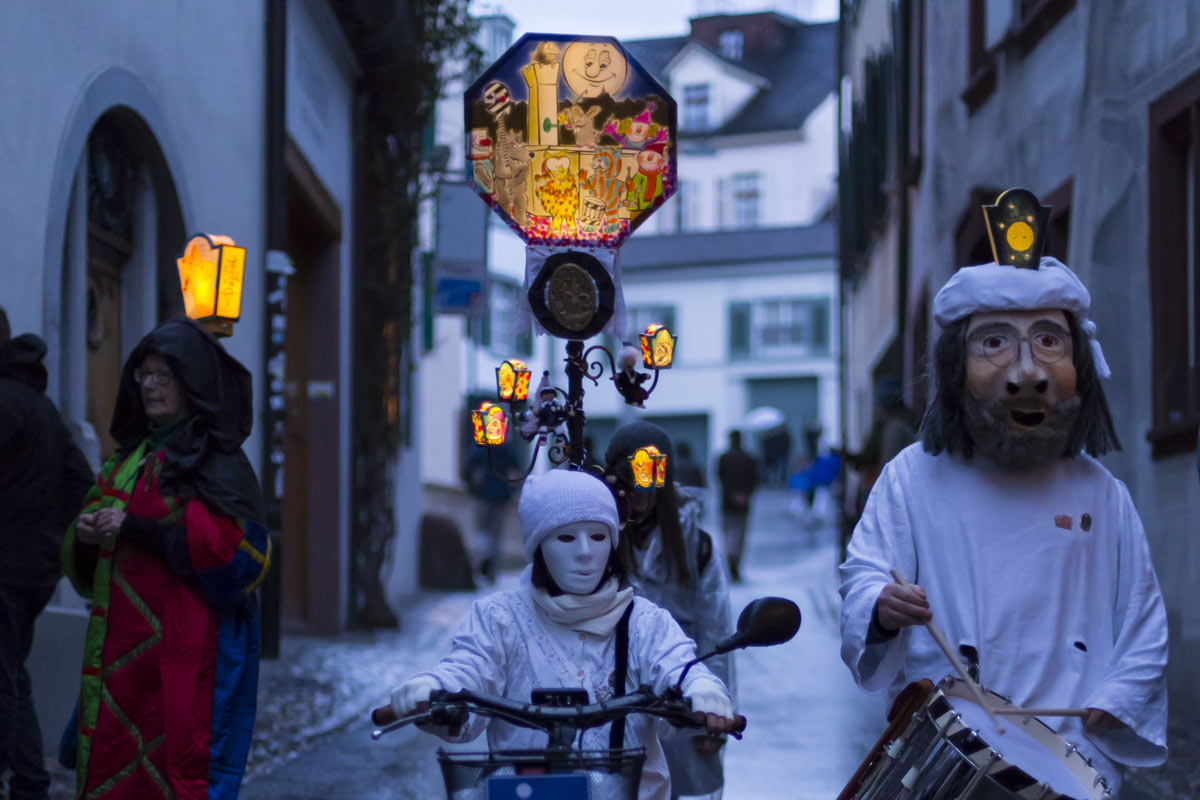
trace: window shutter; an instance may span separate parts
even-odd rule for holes
[[[729,359],[749,357],[750,353],[750,333],[751,311],[750,303],[744,302],[731,302],[728,307],[728,323]]]
[[[814,301],[811,310],[812,336],[812,350],[814,354],[824,355],[828,353],[830,341],[829,331],[830,317],[828,301],[824,300]]]

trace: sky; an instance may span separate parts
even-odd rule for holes
[[[470,8],[474,15],[502,11],[516,22],[516,37],[528,32],[574,34],[609,35],[621,39],[632,39],[682,35],[688,33],[688,17],[719,13],[737,13],[772,9],[810,21],[827,21],[836,18],[837,0],[604,0],[588,2],[575,0],[472,0]]]

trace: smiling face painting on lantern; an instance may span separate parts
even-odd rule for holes
[[[942,331],[934,353],[936,387],[919,439],[887,464],[870,495],[842,566],[842,656],[858,684],[870,692],[887,691],[889,704],[912,682],[956,674],[926,623],[934,623],[980,685],[1022,707],[1071,711],[1041,721],[1085,756],[1116,796],[1123,766],[1152,766],[1165,761],[1167,628],[1165,611],[1142,525],[1125,485],[1095,459],[1119,446],[1101,383],[1110,374],[1089,316],[1090,294],[1073,272],[1054,258],[1040,257],[1049,209],[1025,190],[1010,190],[985,209],[997,263],[959,269],[936,295],[932,312]],[[973,797],[1025,797],[999,791],[1000,780],[988,780]],[[1098,782],[1085,797],[1108,797]],[[912,584],[892,580],[893,568]]]

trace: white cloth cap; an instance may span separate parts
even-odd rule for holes
[[[605,482],[585,472],[562,469],[556,469],[526,479],[520,497],[518,509],[526,556],[531,561],[542,541],[554,530],[564,525],[585,521],[599,522],[608,527],[612,546],[616,547],[619,530],[619,520],[615,501]]]
[[[933,302],[933,315],[936,322],[942,327],[977,312],[1046,309],[1059,309],[1072,313],[1087,336],[1097,372],[1103,379],[1112,375],[1097,340],[1095,323],[1087,318],[1091,298],[1087,289],[1069,268],[1054,258],[1043,256],[1037,270],[993,263],[961,268],[951,277],[936,295]]]

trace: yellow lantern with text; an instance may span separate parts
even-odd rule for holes
[[[655,323],[648,326],[639,336],[641,347],[643,365],[648,368],[655,369],[669,369],[672,365],[676,339],[666,327]]]
[[[524,403],[527,399],[531,374],[524,362],[518,359],[507,359],[496,370],[497,385],[499,400],[506,402],[516,404]]]
[[[185,310],[188,317],[201,323],[216,336],[228,336],[232,334],[233,324],[239,320],[246,250],[237,246],[231,237],[220,235],[197,234],[186,244],[183,255],[177,262]]]
[[[502,409],[497,405],[487,402],[483,402],[478,409],[472,411],[472,421],[474,441],[477,445],[494,447],[504,444],[506,438],[508,421]]]

